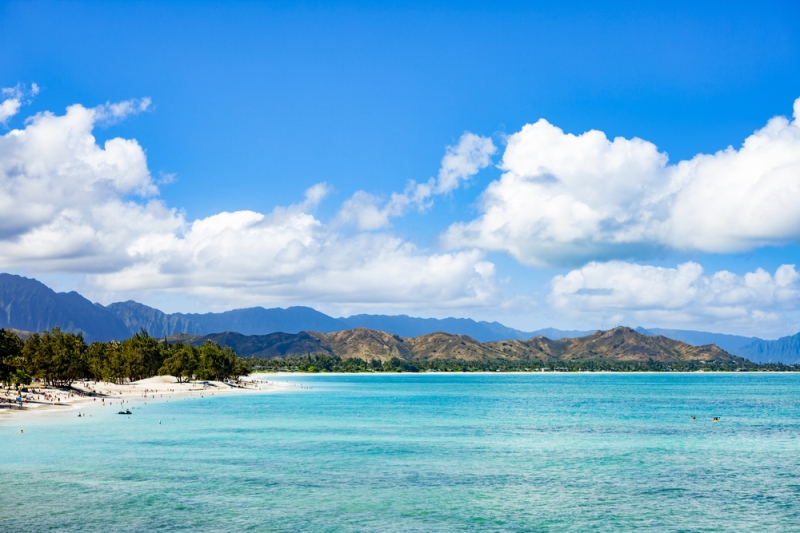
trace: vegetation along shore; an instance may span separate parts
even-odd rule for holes
[[[250,370],[246,360],[238,357],[233,349],[208,342],[200,346],[179,343],[160,342],[143,331],[124,341],[94,342],[87,346],[81,334],[65,333],[57,327],[42,333],[33,333],[23,341],[15,331],[0,329],[0,380],[8,386],[25,386],[36,380],[48,386],[69,388],[73,382],[80,380],[92,380],[98,382],[122,383],[136,381],[160,375],[176,376],[178,382],[194,379],[222,381],[248,374]]]

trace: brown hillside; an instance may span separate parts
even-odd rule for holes
[[[349,358],[358,358],[368,361],[375,359],[387,361],[394,357],[405,359],[412,359],[412,350],[403,337],[365,328],[356,328],[350,330],[328,333],[309,332],[309,335],[315,338],[332,353],[344,359]]]
[[[414,358],[423,360],[438,359],[457,359],[469,361],[483,361],[500,358],[504,356],[488,344],[483,344],[465,335],[456,335],[438,332],[406,340],[407,344],[411,347]]]
[[[526,341],[515,340],[488,342],[485,345],[502,354],[502,358],[515,360],[522,359],[534,359],[546,361],[559,359],[553,353],[553,343],[557,342],[541,336],[532,338]]]
[[[720,361],[731,361],[739,359],[714,345],[700,346],[693,346],[661,336],[646,336],[626,327],[619,327],[608,331],[599,331],[586,337],[556,341],[555,350],[559,358],[564,360],[601,358],[618,361],[642,361],[653,360],[665,363],[681,361],[715,360]]]
[[[630,328],[620,327],[605,331],[598,331],[588,336],[554,341],[541,336],[524,341],[507,341],[500,343],[486,343],[493,345],[500,345],[513,358],[534,358],[537,351],[544,360],[566,360],[603,359],[617,361],[644,361],[652,360],[665,363],[681,361],[696,361],[701,360],[732,361],[740,359],[713,345],[693,346],[661,336],[650,336],[641,334]]]

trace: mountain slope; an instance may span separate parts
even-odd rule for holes
[[[410,317],[406,315],[375,315],[361,314],[337,319],[346,329],[363,328],[389,332],[405,337],[415,337],[432,333],[445,331],[452,334],[459,334],[468,335],[482,342],[506,339],[525,339],[531,337],[531,333],[522,331],[507,327],[497,322],[476,321],[471,319],[457,318],[447,318],[443,319]]]
[[[75,333],[82,332],[87,341],[119,339],[129,338],[130,334],[124,323],[102,306],[94,304],[76,292],[64,293],[57,293],[37,280],[9,274],[0,273],[0,328],[13,328],[33,332],[38,332],[58,326],[67,332]]]
[[[275,332],[294,333],[311,330],[329,332],[347,329],[345,325],[339,322],[334,318],[308,307],[297,306],[284,309],[280,308],[267,309],[260,307],[233,310],[220,313],[192,314],[177,313],[171,316],[180,317],[198,325],[207,333],[230,331],[235,331],[247,335],[267,334]]]
[[[739,354],[755,362],[764,363],[770,362],[775,363],[780,362],[786,364],[791,364],[800,363],[800,333],[795,335],[783,337],[772,341],[767,341],[759,339],[744,347],[739,350]]]
[[[601,358],[618,361],[641,361],[652,360],[665,363],[681,361],[734,361],[738,358],[714,345],[695,346],[663,336],[650,336],[641,334],[630,328],[618,327],[608,331],[599,331],[589,336],[552,342],[553,355],[562,360]]]
[[[407,340],[415,359],[429,360],[434,359],[455,359],[469,361],[484,361],[502,358],[503,354],[492,347],[490,343],[481,343],[466,335],[453,335],[441,332],[437,332]]]
[[[554,328],[544,328],[532,332],[522,340],[534,337],[543,336],[553,340],[558,340],[566,338],[574,338],[586,336],[592,334],[594,330],[561,330]],[[507,340],[505,339],[494,339],[497,340]]]
[[[648,335],[661,335],[697,346],[709,344],[714,344],[735,355],[744,356],[741,350],[746,346],[762,339],[752,337],[687,330],[655,328],[647,328],[637,327],[636,331]]]
[[[107,308],[126,324],[131,334],[143,328],[152,335],[159,337],[173,335],[177,333],[204,334],[227,331],[234,331],[247,335],[263,335],[276,332],[295,333],[302,331],[316,331],[324,333],[362,328],[388,332],[405,337],[414,337],[440,331],[468,335],[482,342],[512,338],[525,340],[534,334],[507,327],[497,322],[478,322],[471,319],[455,318],[440,319],[411,317],[404,315],[395,316],[363,314],[340,318],[335,318],[307,307],[273,308],[267,309],[260,307],[233,310],[220,313],[195,314],[187,313],[166,314],[137,302],[129,301],[110,304]],[[550,330],[559,338],[557,330]]]
[[[134,301],[112,303],[105,308],[124,323],[129,333],[132,334],[143,329],[147,331],[151,336],[159,338],[167,337],[179,333],[186,333],[196,335],[201,335],[205,332],[201,326],[195,322],[177,314],[167,314],[158,310]]]
[[[226,332],[188,339],[190,343],[198,346],[209,340],[223,346],[228,346],[232,348],[240,355],[251,357],[265,358],[306,356],[324,353],[332,356],[332,351],[316,337],[306,332],[301,332],[296,334],[284,333],[273,333],[266,335],[247,336],[237,333]]]
[[[309,332],[312,336],[318,339],[330,352],[344,359],[354,357],[366,360],[379,359],[384,362],[394,357],[409,359],[413,354],[403,337],[379,331],[362,328],[357,328],[350,330],[346,330],[330,333]]]

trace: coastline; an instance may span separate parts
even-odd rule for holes
[[[614,371],[600,370],[596,371],[579,370],[575,371],[475,371],[471,372],[463,371],[431,371],[409,372],[304,372],[300,371],[288,372],[255,372],[250,376],[345,376],[384,375],[388,376],[407,375],[417,376],[428,375],[556,375],[587,375],[591,374],[604,375],[631,375],[654,374],[662,375],[677,374],[697,375],[701,374],[708,375],[758,375],[781,374],[798,374],[798,371],[775,370],[761,371],[727,371],[709,370],[675,371],[642,370],[630,371]]]
[[[117,384],[102,382],[74,382],[69,390],[50,387],[37,387],[35,383],[27,387],[29,393],[21,393],[29,399],[20,406],[4,406],[0,408],[0,424],[7,420],[18,422],[32,416],[45,414],[56,415],[72,415],[106,407],[119,410],[147,401],[157,402],[180,398],[202,398],[207,396],[243,394],[264,394],[281,392],[293,385],[258,379],[252,374],[241,380],[235,385],[217,381],[197,381],[178,383],[173,376],[160,376],[124,384]],[[4,397],[17,395],[12,392]]]

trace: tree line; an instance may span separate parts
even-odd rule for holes
[[[326,354],[309,355],[307,356],[267,359],[250,358],[250,366],[255,370],[318,373],[316,372],[340,372],[345,373],[368,372],[536,372],[544,371],[559,372],[600,372],[604,371],[621,372],[639,372],[643,371],[672,372],[710,371],[717,372],[752,371],[800,371],[800,365],[768,364],[759,364],[747,360],[731,361],[690,361],[666,363],[653,360],[645,361],[612,361],[600,359],[571,360],[567,361],[531,359],[514,360],[501,358],[482,361],[469,361],[453,359],[408,360],[394,357],[386,361],[375,359],[369,361],[358,358],[343,358]]]
[[[222,347],[210,341],[199,347],[178,342],[174,344],[152,338],[143,330],[125,341],[93,342],[87,345],[81,334],[63,332],[58,326],[49,331],[33,334],[23,341],[14,331],[0,329],[0,381],[9,386],[27,385],[34,379],[38,379],[51,386],[69,386],[72,382],[83,379],[121,383],[127,381],[134,381],[159,375],[171,375],[182,381],[193,379],[218,380],[236,378],[251,372],[246,360],[238,357],[231,347]]]

